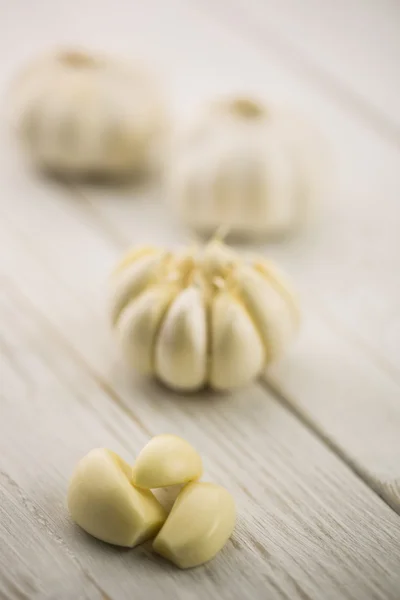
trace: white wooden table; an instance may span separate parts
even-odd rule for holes
[[[0,21],[1,86],[4,91],[15,70],[36,52],[65,42],[149,58],[162,72],[178,114],[188,115],[203,101],[222,91],[251,91],[295,106],[317,122],[332,145],[339,186],[322,208],[314,230],[284,243],[267,245],[262,250],[278,260],[297,283],[303,302],[305,326],[291,354],[262,382],[228,397],[179,397],[127,372],[110,332],[105,312],[106,282],[110,268],[125,247],[145,240],[178,244],[189,237],[154,194],[138,190],[70,189],[45,181],[30,172],[6,136],[1,136],[0,212],[0,598],[7,600],[149,599],[306,600],[400,600],[400,114],[399,110],[400,6],[395,0],[302,0],[119,0],[42,1],[13,0],[2,7]],[[130,462],[148,437],[161,432],[174,432],[187,438],[203,453],[208,477],[225,485],[237,499],[240,519],[234,537],[214,562],[184,573],[152,555],[147,546],[124,552],[91,539],[70,522],[65,504],[67,482],[76,461],[93,446],[109,446]]]

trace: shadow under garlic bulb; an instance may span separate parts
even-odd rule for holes
[[[18,134],[29,155],[40,168],[61,176],[115,178],[151,168],[156,159],[167,122],[166,111],[158,85],[145,70],[105,56],[75,51],[60,51],[36,60],[20,76],[13,90],[12,96],[13,116]]]
[[[281,356],[291,341],[297,329],[299,318],[297,303],[289,285],[275,267],[261,256],[246,260],[217,240],[202,248],[188,248],[176,253],[154,247],[140,247],[127,254],[113,274],[111,280],[111,316],[117,335],[131,365],[142,374],[153,375],[170,388],[185,391],[196,390],[208,385],[219,390],[226,390],[242,386],[259,376],[266,366]]]
[[[197,231],[208,235],[221,226],[228,227],[230,235],[242,237],[285,235],[292,232],[308,219],[312,211],[311,206],[321,193],[326,170],[324,145],[317,132],[295,115],[272,107],[265,106],[256,100],[239,97],[213,104],[183,135],[178,136],[169,162],[166,169],[166,183],[169,202],[184,222]]]

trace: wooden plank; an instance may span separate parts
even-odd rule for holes
[[[397,230],[399,176],[398,157],[389,146],[372,133],[353,122],[335,106],[270,62],[268,66],[269,80],[280,93],[296,93],[309,101],[336,141],[336,148],[343,146],[342,177],[355,194],[351,203],[346,195],[338,195],[326,208],[326,214],[318,232],[269,249],[295,276],[310,298],[320,297],[323,305],[347,327],[355,329],[362,342],[366,340],[383,354],[391,369],[396,369],[393,359],[399,347],[397,322],[399,288],[394,274],[398,273]],[[96,269],[97,293],[102,294],[102,280],[117,254],[117,248],[131,240],[135,242],[156,238],[159,242],[183,239],[183,232],[174,223],[173,216],[146,195],[138,194],[130,201],[129,192],[125,198],[109,191],[94,196],[90,206],[81,199],[60,201],[56,191],[54,201],[44,190],[36,192],[30,182],[21,176],[22,164],[4,156],[3,189],[10,191],[2,197],[1,210],[29,235],[35,232],[42,240],[32,239],[33,249],[42,253],[43,260],[51,262],[55,273],[62,269],[70,286],[81,295],[92,269]],[[398,444],[394,444],[387,452],[391,452],[393,468],[387,475],[387,455],[381,452],[385,445],[387,421],[381,403],[391,412],[396,405],[397,389],[385,375],[370,369],[371,359],[360,359],[368,378],[362,380],[357,369],[342,358],[340,349],[335,353],[336,369],[359,397],[369,397],[369,407],[362,418],[351,412],[348,398],[338,393],[340,380],[328,390],[324,402],[318,403],[322,392],[316,392],[317,401],[303,391],[297,380],[293,406],[308,414],[311,422],[316,422],[321,433],[335,443],[362,474],[377,482],[376,486],[380,491],[384,480],[388,502],[398,506],[398,494],[393,495],[391,482],[398,480]],[[252,81],[265,65],[265,59],[232,34],[177,4],[189,32],[188,53],[181,52],[172,38],[173,28],[171,20],[161,10],[160,17],[165,17],[165,25],[159,42],[165,47],[166,60],[176,65],[177,74],[182,78],[178,91],[182,104],[192,106],[197,95],[204,97],[212,84],[206,77],[209,65],[196,65],[196,76],[202,73],[200,86],[190,75],[191,60],[199,55],[207,38],[209,47],[217,48],[217,40],[221,41],[223,50],[216,55],[213,63],[220,90],[232,88],[244,73],[246,82]],[[340,406],[343,415],[352,416],[350,429],[344,430],[338,425],[332,434],[332,416]],[[331,337],[326,339],[325,348],[336,347],[343,332],[334,323],[324,327]],[[386,214],[376,211],[375,195],[381,190],[383,180],[387,187]],[[370,430],[378,422],[382,431],[371,442]],[[392,439],[397,440],[397,419],[391,419]],[[79,254],[79,265],[70,262],[70,251]],[[99,241],[98,228],[111,242]],[[343,355],[351,351],[347,342],[343,342]],[[295,357],[309,350],[299,345]],[[375,252],[372,257],[366,246],[366,239]],[[69,245],[72,234],[75,238],[73,251]],[[315,405],[319,408],[318,419],[314,418]],[[365,460],[365,447],[369,448],[368,461]],[[285,390],[284,384],[279,380],[280,389]],[[378,458],[370,462],[371,453]],[[320,326],[317,318],[314,331]],[[367,168],[372,163],[376,171]],[[308,380],[302,384],[308,390]],[[150,224],[141,228],[140,223]],[[368,177],[360,177],[368,171]]]
[[[35,527],[39,540],[34,552],[29,545],[26,552],[37,580],[42,581],[44,568],[49,573],[55,560],[62,560],[61,552],[50,557],[41,548],[55,536],[108,598],[122,600],[139,594],[157,599],[231,598],[318,599],[323,588],[325,598],[396,600],[400,582],[400,522],[397,516],[331,452],[269,395],[256,386],[243,393],[212,399],[206,395],[194,399],[177,396],[148,383],[119,378],[126,390],[118,395],[135,420],[115,405],[115,394],[106,393],[84,366],[83,353],[70,347],[70,322],[60,320],[55,327],[49,322],[46,303],[41,308],[43,314],[32,306],[23,278],[12,284],[2,276],[0,335],[2,363],[7,365],[2,374],[2,411],[0,443],[0,468],[5,475],[0,482],[2,492],[10,476],[24,501],[20,513],[14,505],[10,510],[22,528],[27,520]],[[202,568],[183,573],[150,555],[148,546],[128,553],[94,541],[72,526],[66,512],[65,499],[67,480],[76,460],[91,447],[101,445],[112,447],[130,461],[143,442],[144,430],[150,434],[169,431],[187,436],[203,454],[208,477],[227,486],[237,499],[240,517],[234,538],[216,560]],[[90,320],[91,309],[80,306],[83,315]],[[70,315],[76,315],[74,304],[69,303]],[[61,591],[59,580],[53,591]],[[23,528],[17,534],[23,539]]]
[[[259,30],[272,51],[293,68],[300,69],[305,77],[315,81],[347,108],[359,112],[391,139],[400,141],[400,121],[397,101],[400,90],[400,80],[398,74],[398,66],[400,58],[400,44],[398,32],[400,19],[399,4],[392,0],[384,0],[378,3],[371,0],[340,0],[329,3],[322,3],[317,0],[307,0],[301,4],[293,0],[237,0],[229,2],[229,13],[240,12],[241,28],[245,26],[243,19],[251,26]],[[222,10],[226,15],[228,7],[226,0],[218,0]]]
[[[13,451],[5,466],[12,471],[13,480],[50,521],[109,596],[130,597],[135,589],[157,598],[222,597],[320,598],[322,588],[326,598],[398,598],[398,519],[378,498],[276,401],[257,386],[228,398],[179,398],[128,375],[122,367],[104,322],[104,279],[121,245],[147,235],[165,242],[182,231],[155,221],[163,214],[143,196],[130,205],[118,200],[109,213],[112,197],[94,198],[94,208],[26,178],[20,164],[7,159],[3,150],[1,211],[5,216],[0,235],[0,271],[6,275],[0,329],[13,358],[4,375],[4,389],[16,393],[8,404],[2,456]],[[344,170],[344,180],[360,198],[349,215],[345,197],[329,204],[324,227],[316,237],[275,251],[293,272],[298,273],[304,287],[316,288],[321,274],[325,279],[324,306],[339,303],[334,291],[347,275],[353,290],[361,284],[344,271],[334,231],[328,236],[333,221],[345,240],[344,250],[354,248],[354,274],[363,258],[365,228],[376,236],[380,226],[389,248],[394,242],[398,162],[385,143],[347,118],[321,94],[290,75],[223,27],[201,17],[182,2],[163,4],[151,1],[135,13],[134,28],[125,11],[113,11],[109,2],[96,3],[96,27],[92,27],[94,5],[84,0],[77,23],[65,3],[47,7],[36,33],[27,26],[25,49],[39,47],[41,33],[59,14],[66,37],[73,32],[80,38],[112,44],[133,53],[130,46],[133,36],[153,57],[158,57],[183,108],[190,109],[209,94],[244,86],[282,98],[294,95],[329,131],[344,128],[347,134],[334,138],[344,164],[354,151],[357,160]],[[124,554],[95,543],[70,528],[63,505],[67,473],[80,452],[104,440],[129,458],[142,437],[168,429],[189,436],[204,453],[209,474],[233,490],[244,517],[234,541],[216,563],[195,572],[182,574],[149,559],[148,550]],[[291,359],[305,370],[290,368],[293,405],[298,414],[305,404],[303,419],[342,451],[343,457],[378,489],[384,480],[386,499],[398,508],[396,435],[398,419],[395,398],[397,387],[378,367],[371,372],[371,362],[310,313],[302,340]],[[385,269],[377,294],[379,308],[367,306],[359,319],[345,306],[340,321],[354,325],[357,332],[393,364],[386,341],[376,338],[365,325],[376,326],[381,311],[386,319],[388,280]],[[326,390],[318,362],[297,363],[300,351],[310,358],[308,342],[334,360]],[[381,189],[383,180],[392,199],[385,206],[390,218],[380,221],[371,195]],[[351,237],[362,207],[368,213],[356,242]],[[309,395],[323,406],[314,421],[307,404]],[[369,405],[364,419],[358,419],[358,402],[365,395]],[[371,164],[378,170],[364,182],[360,193],[361,176]],[[365,274],[366,291],[379,272],[377,267]],[[340,413],[351,416],[353,427],[340,428]],[[12,442],[17,431],[25,443],[24,448]],[[385,266],[391,251],[379,246]],[[343,147],[350,140],[357,139],[347,154]],[[44,39],[58,39],[51,31]],[[88,407],[75,406],[83,398]],[[268,70],[269,80],[259,77]]]
[[[117,239],[118,231],[110,232],[85,209],[82,201],[55,187],[34,184],[17,171],[13,178],[11,164],[7,170],[10,180],[3,179],[3,189],[13,196],[12,209],[0,225],[0,265],[17,282],[22,281],[26,293],[34,304],[43,310],[54,325],[64,327],[70,343],[102,381],[110,388],[116,388],[119,394],[130,396],[129,383],[124,384],[122,361],[107,325],[106,300],[106,280],[124,242]],[[400,511],[399,477],[400,421],[399,386],[383,369],[373,363],[337,333],[312,310],[305,310],[303,333],[290,356],[275,370],[273,383],[288,399],[294,409],[323,437],[340,451],[345,460],[395,508]],[[130,213],[131,234],[143,240],[145,236],[161,242],[168,242],[171,231],[165,226],[141,231],[140,223],[151,222],[143,217],[148,207],[144,198],[137,206],[137,214]],[[13,230],[20,232],[18,242]],[[0,211],[4,205],[0,200]]]
[[[79,565],[57,532],[49,524],[37,506],[20,488],[8,474],[1,472],[0,479],[0,538],[2,550],[0,554],[0,597],[4,600],[29,600],[33,598],[48,600],[58,597],[61,591],[65,600],[104,600],[104,594]]]
[[[321,206],[316,227],[283,244],[268,245],[263,249],[282,262],[310,297],[320,299],[325,311],[347,331],[350,340],[357,338],[367,353],[377,353],[400,378],[400,366],[397,358],[400,354],[400,274],[398,232],[400,225],[400,154],[380,133],[367,126],[363,117],[350,112],[316,81],[306,81],[302,71],[280,59],[279,49],[273,53],[274,42],[258,28],[250,30],[235,6],[224,14],[219,3],[208,4],[173,0],[168,4],[153,0],[135,8],[134,19],[122,18],[134,9],[126,0],[119,11],[112,10],[110,0],[103,0],[96,9],[96,27],[92,27],[93,8],[90,0],[82,0],[79,22],[67,3],[53,3],[41,14],[41,27],[26,29],[29,19],[17,20],[17,8],[11,10],[10,24],[16,22],[16,31],[30,41],[7,54],[9,63],[6,70],[10,74],[24,56],[48,44],[72,38],[95,47],[99,45],[131,55],[139,54],[158,66],[169,89],[175,114],[184,119],[207,99],[221,93],[246,90],[278,102],[293,104],[321,128],[331,147],[338,184]],[[113,192],[108,192],[97,204],[109,222],[125,229],[124,239],[134,238],[130,222],[139,216],[137,205],[145,206],[144,198],[139,196],[141,203],[113,199]],[[166,210],[158,212],[157,198],[163,199],[161,193],[139,214],[152,220],[152,227],[162,232]],[[62,14],[63,32],[44,25],[53,22],[57,11]],[[174,224],[175,215],[168,215],[168,225]],[[174,231],[183,236],[182,229],[172,225]],[[40,34],[41,28],[47,28],[43,40]]]
[[[400,226],[400,154],[397,148],[359,114],[342,107],[333,94],[326,90],[315,81],[306,81],[302,69],[288,65],[270,50],[275,44],[262,29],[263,19],[249,19],[245,11],[235,11],[235,4],[227,11],[222,3],[208,3],[201,13],[206,18],[218,20],[224,46],[230,50],[233,64],[240,60],[241,68],[237,80],[244,74],[244,85],[258,74],[267,73],[258,88],[273,99],[294,103],[320,127],[331,148],[334,171],[333,186],[321,205],[314,227],[283,243],[264,245],[263,250],[280,261],[295,277],[305,294],[305,300],[317,299],[331,319],[333,327],[337,321],[348,333],[349,341],[356,337],[367,353],[377,353],[389,367],[400,375],[400,263],[400,244],[397,232]],[[215,21],[212,25],[204,23],[209,45],[211,32],[216,26]],[[218,70],[219,61],[216,57],[212,65]],[[222,64],[219,75],[224,79]]]

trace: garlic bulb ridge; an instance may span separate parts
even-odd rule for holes
[[[182,135],[178,136],[166,168],[166,184],[169,203],[185,223],[201,233],[210,234],[222,225],[229,227],[230,234],[240,236],[258,236],[280,235],[292,232],[312,214],[312,206],[322,192],[326,169],[325,147],[318,133],[299,117],[287,111],[266,106],[256,100],[238,97],[212,104]]]
[[[147,169],[155,160],[167,123],[166,111],[158,85],[144,69],[127,64],[109,57],[72,50],[56,52],[36,60],[21,74],[14,88],[12,101],[14,121],[21,140],[29,155],[39,167],[61,175],[115,177],[128,175],[134,171]]]
[[[258,376],[265,367],[283,354],[297,329],[299,318],[298,306],[294,294],[280,273],[262,257],[246,260],[221,242],[212,241],[204,248],[191,248],[175,253],[151,247],[136,250],[128,254],[116,269],[111,278],[111,317],[121,344],[132,366],[143,374],[154,375],[174,390],[194,390],[209,385],[216,389],[224,390],[242,386]]]

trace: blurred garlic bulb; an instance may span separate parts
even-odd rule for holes
[[[301,119],[284,111],[267,107],[251,99],[235,98],[214,105],[179,138],[166,169],[166,176],[169,201],[187,225],[202,233],[211,233],[221,226],[228,226],[230,234],[243,236],[287,234],[299,226],[310,214],[310,205],[321,192],[326,167],[322,139]]]
[[[13,116],[18,133],[29,154],[38,166],[61,175],[115,177],[148,168],[156,157],[158,145],[166,126],[166,112],[158,87],[147,72],[108,57],[75,51],[61,51],[41,58],[29,66],[20,76],[13,91],[12,104]]]
[[[260,374],[264,367],[279,357],[287,347],[297,328],[299,317],[297,303],[285,280],[268,261],[260,257],[247,261],[219,241],[212,241],[203,249],[189,248],[176,253],[153,247],[138,248],[127,255],[116,269],[111,280],[112,294],[111,311],[113,324],[130,363],[141,373],[157,376],[165,385],[178,390],[195,390],[207,385],[224,390],[244,385]]]

